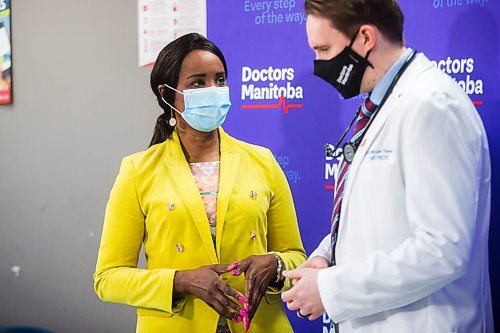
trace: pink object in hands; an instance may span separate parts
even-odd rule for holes
[[[243,320],[245,331],[248,331],[250,324],[249,318],[248,317],[248,313],[244,310],[240,310],[240,314],[242,315],[243,319]],[[246,303],[244,304],[247,306],[249,306]]]
[[[233,275],[238,275],[239,273],[240,272],[236,269],[234,269],[230,271],[230,274]]]
[[[244,317],[243,319],[245,332],[247,332],[249,328],[250,324],[248,317]]]

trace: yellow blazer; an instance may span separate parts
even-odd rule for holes
[[[216,331],[219,315],[201,300],[191,295],[174,305],[172,300],[174,275],[177,270],[192,269],[211,264],[224,264],[243,259],[251,255],[275,252],[282,258],[287,269],[295,268],[306,259],[300,236],[290,189],[283,173],[269,149],[242,142],[231,137],[220,128],[220,181],[217,202],[217,222],[216,249],[214,246],[204,205],[182,150],[177,133],[173,133],[172,138],[143,151],[124,158],[107,205],[94,282],[95,291],[102,300],[127,304],[138,307],[137,332],[180,332],[212,333]],[[250,333],[293,332],[283,308],[279,294],[282,290],[273,290],[269,288],[251,324]],[[238,277],[223,273],[222,278],[244,294],[245,284],[243,275]],[[144,241],[147,269],[136,268],[140,249]],[[231,332],[244,332],[243,325],[229,321]],[[286,280],[283,290],[291,288],[290,280]],[[251,191],[257,192],[257,196],[250,196]]]

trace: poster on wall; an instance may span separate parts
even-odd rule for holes
[[[138,0],[138,26],[139,66],[149,66],[153,65],[159,52],[164,46],[178,37],[191,32],[196,32],[206,36],[207,27],[206,10],[206,0]]]
[[[11,64],[11,25],[10,27],[11,7],[10,0],[0,0],[0,65],[1,69],[0,86],[0,104],[8,104],[12,103],[12,88],[11,81],[12,77]]]

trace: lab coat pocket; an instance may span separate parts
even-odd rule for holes
[[[374,247],[382,249],[389,249],[394,247],[396,243],[401,241],[400,235],[406,235],[407,231],[406,218],[404,209],[400,209],[405,206],[405,184],[403,175],[401,171],[401,166],[394,157],[388,157],[387,159],[383,158],[371,160],[367,159],[362,162],[356,175],[351,198],[357,202],[357,211],[355,214],[355,218],[360,221],[365,221],[362,226],[363,231]],[[380,156],[375,153],[374,156]]]
[[[392,187],[394,180],[401,177],[397,164],[393,161],[382,161],[378,160],[376,161],[363,161],[357,172],[355,180],[358,189],[362,189],[368,197],[378,198],[378,200],[383,200],[383,196],[387,195],[391,195]]]

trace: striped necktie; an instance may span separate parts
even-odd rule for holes
[[[345,185],[348,176],[350,164],[343,159],[340,165],[337,179],[335,187],[335,191],[334,206],[331,221],[331,237],[332,259],[332,265],[336,265],[336,259],[335,252],[337,240],[340,215],[341,208]],[[358,112],[357,122],[350,142],[354,142],[362,136],[368,123],[376,108],[376,105],[371,102],[368,97],[361,105]]]

